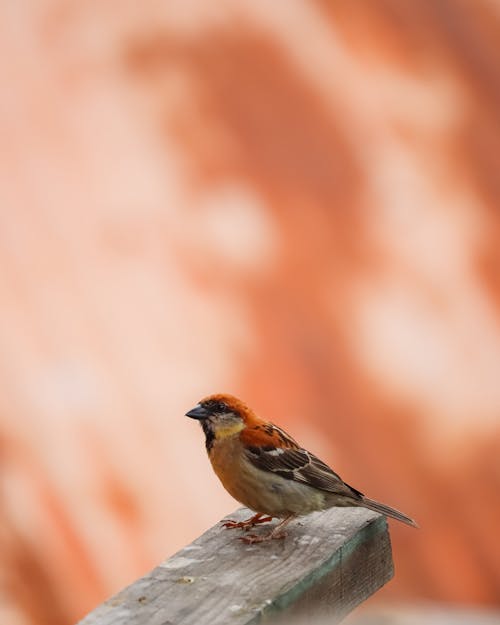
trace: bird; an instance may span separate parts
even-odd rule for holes
[[[222,484],[231,496],[255,513],[252,517],[243,521],[223,520],[223,527],[227,529],[243,529],[246,533],[239,538],[249,544],[285,538],[288,533],[283,530],[295,518],[333,507],[363,507],[392,518],[414,527],[418,527],[417,523],[407,515],[389,506],[366,497],[363,493],[349,485],[324,462],[301,446],[287,433],[276,425],[259,417],[249,406],[234,396],[223,392],[206,396],[193,408],[187,412],[185,416],[198,420],[204,432],[206,449],[213,469]],[[266,534],[248,534],[248,530],[273,519],[280,519],[279,523]]]

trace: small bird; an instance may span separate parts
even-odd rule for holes
[[[284,528],[293,518],[337,506],[361,506],[415,527],[416,522],[398,510],[368,498],[359,491],[345,483],[330,467],[300,445],[281,428],[260,418],[243,402],[230,394],[213,394],[201,400],[186,416],[199,420],[205,435],[207,452],[214,471],[227,491],[238,501],[255,512],[254,516],[244,521],[225,520],[223,527],[230,529],[239,528],[246,530],[275,518],[282,519],[271,531],[262,535],[248,534],[240,538],[247,543],[256,543],[285,537]]]

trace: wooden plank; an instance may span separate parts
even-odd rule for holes
[[[338,508],[311,515],[291,524],[287,539],[247,546],[237,539],[242,530],[225,530],[217,525],[143,577],[98,607],[81,621],[79,625],[247,625],[258,623],[263,617],[279,613],[307,615],[329,612],[340,618],[373,593],[393,576],[390,542],[385,518],[362,508]],[[252,514],[242,507],[229,517],[240,521]],[[256,532],[268,531],[266,526],[261,526]]]

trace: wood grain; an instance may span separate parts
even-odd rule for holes
[[[247,625],[258,623],[263,617],[280,614],[308,616],[329,613],[339,619],[373,593],[392,577],[393,571],[389,536],[385,518],[367,510],[344,508],[313,514],[291,525],[288,537],[284,540],[245,546],[239,539],[242,530],[224,530],[218,524],[146,575],[89,613],[78,625],[216,625],[224,623]],[[250,515],[247,509],[241,508],[229,517],[240,521]],[[266,527],[260,527],[257,532],[267,531]]]

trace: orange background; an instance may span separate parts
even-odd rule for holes
[[[285,427],[357,488],[410,514],[422,524],[419,532],[391,523],[397,577],[371,601],[435,601],[496,606],[500,605],[500,177],[499,76],[500,4],[493,0],[400,2],[220,0],[216,2],[133,0],[6,0],[0,4],[0,64],[4,87],[0,107],[0,482],[1,622],[11,625],[67,625],[192,539],[236,506],[209,471],[200,430],[182,415],[208,392],[237,393],[262,415]]]

